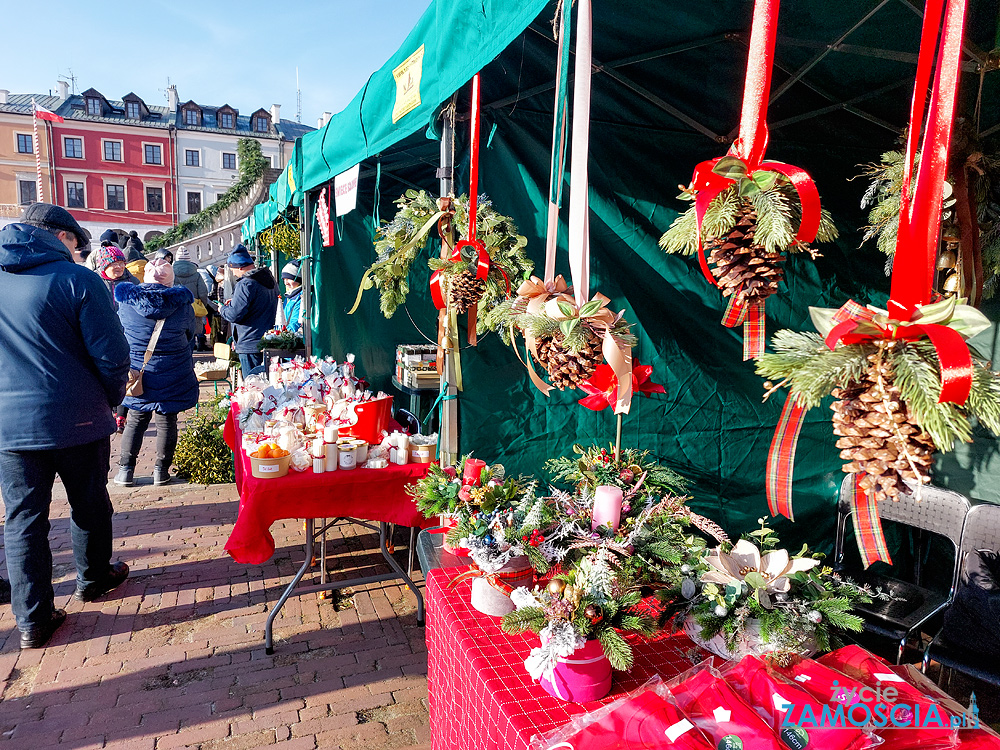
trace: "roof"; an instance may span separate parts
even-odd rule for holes
[[[287,140],[293,140],[317,129],[316,128],[296,121],[283,119],[276,126],[279,133]]]

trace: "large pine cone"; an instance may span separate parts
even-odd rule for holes
[[[551,384],[560,390],[577,387],[591,377],[603,359],[601,338],[589,329],[585,329],[585,345],[578,352],[573,353],[566,348],[561,333],[558,338],[544,336],[537,338],[537,360],[547,370]]]
[[[459,313],[464,313],[471,307],[477,304],[485,292],[486,287],[485,280],[478,279],[475,274],[467,271],[452,276],[449,282],[449,294],[451,303]]]
[[[835,445],[841,449],[841,457],[849,461],[842,469],[847,473],[864,473],[859,486],[873,492],[877,500],[896,499],[906,488],[903,480],[908,479],[924,483],[928,482],[935,446],[929,435],[912,420],[901,398],[889,365],[874,354],[868,358],[872,363],[862,379],[842,389],[834,389],[833,394],[838,400],[832,404],[834,433],[839,437]]]
[[[782,263],[785,256],[780,252],[769,252],[762,246],[755,244],[754,239],[757,227],[757,216],[752,204],[744,199],[741,203],[738,213],[739,218],[731,231],[726,236],[706,238],[705,246],[709,252],[709,260],[712,265],[711,270],[724,296],[733,295],[744,306],[756,301],[765,299],[776,292],[783,275]]]

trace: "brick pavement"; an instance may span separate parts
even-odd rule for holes
[[[335,600],[309,595],[288,600],[275,624],[276,653],[264,654],[263,629],[268,611],[303,560],[301,521],[278,522],[271,528],[278,547],[272,559],[261,566],[235,564],[223,549],[238,509],[235,485],[198,486],[180,482],[155,489],[151,484],[153,429],[150,425],[137,466],[137,487],[109,489],[115,509],[115,558],[127,562],[133,571],[123,586],[95,603],[83,604],[72,599],[75,578],[65,497],[57,485],[51,516],[56,606],[66,608],[69,617],[44,649],[20,652],[18,631],[8,604],[0,607],[0,750],[35,750],[49,746],[76,748],[239,750],[268,746],[294,750],[318,748],[402,748],[429,744],[424,628],[416,626],[416,599],[403,585],[375,584]],[[370,551],[377,543],[375,536],[361,527],[341,526],[329,533],[335,562],[356,573],[388,570]],[[397,558],[405,566],[407,533],[397,531]]]

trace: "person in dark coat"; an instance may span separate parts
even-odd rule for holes
[[[197,266],[191,259],[191,253],[185,246],[181,246],[177,251],[173,268],[175,276],[175,285],[183,286],[193,293],[195,300],[199,300],[208,314],[218,314],[218,307],[211,299],[209,295],[209,288],[199,271]],[[195,351],[207,351],[205,328],[207,315],[200,315],[196,313],[193,326],[193,331]]]
[[[222,317],[234,325],[235,350],[239,357],[243,376],[247,377],[252,370],[263,363],[263,355],[259,350],[259,341],[274,326],[278,301],[276,282],[269,269],[255,267],[253,260],[244,246],[240,243],[229,256],[228,264],[238,278],[231,300],[227,301],[220,311]]]
[[[55,609],[48,518],[55,475],[61,477],[70,507],[70,533],[77,572],[75,598],[90,602],[119,585],[128,576],[128,566],[121,562],[112,563],[112,507],[107,489],[112,434],[116,428],[111,410],[123,399],[129,366],[128,345],[113,310],[107,289],[98,275],[74,262],[72,252],[89,242],[84,231],[65,208],[37,202],[26,208],[19,222],[0,228],[0,486],[6,511],[4,538],[6,562],[12,588],[12,605],[23,648],[41,648],[66,617],[64,610]]]
[[[140,254],[144,254],[144,244],[138,236],[138,231],[132,230],[128,234],[127,245],[130,247],[135,246]]]
[[[147,260],[142,250],[142,244],[131,238],[123,251],[125,258],[126,266],[129,271],[137,280],[135,283],[139,283],[138,279],[143,279]]]
[[[142,376],[142,394],[138,396],[125,396],[124,403],[130,411],[122,438],[118,472],[114,479],[116,485],[133,486],[136,460],[146,429],[153,418],[157,428],[156,457],[153,473],[153,485],[163,485],[170,481],[169,472],[177,442],[177,413],[195,406],[198,400],[198,383],[195,375],[191,341],[193,295],[185,287],[173,287],[174,276],[172,266],[161,258],[147,264],[143,285],[119,284],[114,291],[119,304],[119,316],[123,324],[130,351],[131,367],[136,370],[142,369],[145,353],[158,320],[164,321],[152,355]]]

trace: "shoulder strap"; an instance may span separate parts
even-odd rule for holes
[[[155,324],[143,358],[143,365],[140,372],[144,372],[145,367],[153,355],[157,342],[165,321],[165,319],[159,319]]]

